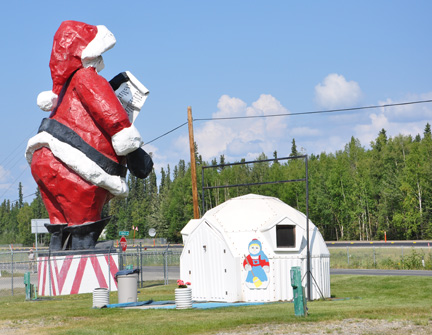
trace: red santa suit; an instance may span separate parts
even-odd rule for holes
[[[86,234],[92,231],[91,225],[101,220],[102,207],[112,196],[127,196],[125,156],[139,148],[142,144],[140,134],[129,120],[128,116],[108,82],[96,72],[103,64],[101,54],[114,46],[115,39],[105,26],[94,26],[74,21],[64,21],[55,34],[51,56],[50,67],[53,84],[52,92],[43,92],[38,98],[38,105],[45,110],[52,110],[51,115],[42,122],[38,134],[29,140],[25,156],[31,166],[31,172],[39,187],[44,202],[49,214],[51,233],[60,235],[54,243],[64,245],[63,228],[84,225],[84,230],[69,228],[69,233],[80,232]],[[99,237],[100,226],[95,234]]]

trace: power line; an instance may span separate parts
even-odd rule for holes
[[[423,100],[419,101],[414,101],[398,103],[387,104],[366,106],[347,108],[339,109],[323,110],[304,112],[291,113],[275,114],[262,115],[246,116],[230,117],[210,118],[198,118],[192,120],[194,121],[206,121],[229,120],[242,119],[263,118],[289,116],[307,115],[318,114],[353,111],[371,109],[391,107],[418,104],[427,103],[431,103],[432,100]],[[182,127],[186,125],[189,122],[185,122],[169,131],[145,143],[145,144],[149,144],[161,138]]]
[[[37,194],[37,192],[34,192],[34,193],[21,197],[24,199]],[[14,203],[20,200],[18,199],[14,199],[16,200],[11,201],[11,203]]]
[[[293,113],[273,114],[264,115],[246,116],[229,117],[213,118],[198,118],[192,121],[208,121],[227,120],[244,119],[261,118],[265,118],[287,116],[309,115],[316,114],[320,114],[340,112],[344,112],[361,110],[381,108],[402,106],[427,103],[431,103],[432,100],[421,100],[419,101],[414,101],[398,103],[387,104],[366,106],[347,108],[339,109],[323,110],[304,112]],[[187,121],[182,124],[151,140],[145,143],[145,145],[152,143],[165,136],[186,125],[188,123]],[[26,169],[14,180],[14,181],[6,190],[0,197],[0,198],[4,196],[21,176]],[[17,149],[22,143],[18,146],[7,158],[14,153]],[[25,197],[33,195],[31,194]]]
[[[2,197],[10,190],[12,186],[14,186],[16,182],[23,174],[28,168],[28,164],[22,171],[9,186],[0,196],[0,198],[4,198]]]
[[[432,102],[432,100],[424,100],[420,101],[415,101],[399,103],[388,104],[367,106],[348,108],[340,109],[324,110],[304,112],[293,113],[273,114],[264,115],[246,116],[231,117],[209,118],[204,118],[194,119],[194,121],[204,121],[225,120],[240,119],[263,118],[272,117],[291,116],[317,114],[332,113],[337,112],[352,111],[368,109],[372,109],[398,106],[409,105],[415,104],[428,103]]]
[[[149,144],[161,138],[178,129],[182,127],[188,123],[189,122],[186,122],[184,123],[161,135],[148,142],[145,143],[145,145]]]
[[[30,137],[38,128],[37,126],[37,128],[32,130],[18,145],[0,162],[0,166],[4,166],[11,162],[14,158],[8,159],[12,156],[16,157],[16,153],[18,149],[22,148],[22,145],[26,142],[27,142]],[[12,168],[16,165],[14,165],[10,168]],[[21,155],[21,153],[18,154]],[[7,161],[9,162],[6,162]]]

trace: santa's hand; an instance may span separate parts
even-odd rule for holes
[[[147,153],[141,148],[140,148],[126,155],[127,161],[127,166],[132,175],[138,178],[143,179],[149,175],[152,170],[153,166],[153,162],[151,156]]]
[[[247,264],[246,264],[244,268],[245,268],[246,271],[250,271],[252,269],[251,265]]]
[[[267,273],[269,273],[269,266],[263,266],[263,270]]]

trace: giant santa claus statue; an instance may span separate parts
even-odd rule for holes
[[[151,172],[153,164],[149,155],[141,148],[142,144],[141,136],[131,121],[109,82],[97,73],[104,67],[102,54],[113,47],[116,41],[112,33],[103,25],[94,26],[74,21],[65,21],[61,25],[55,35],[49,64],[53,83],[52,91],[42,92],[38,97],[38,104],[41,109],[52,112],[48,118],[43,119],[38,134],[29,140],[25,156],[31,167],[31,172],[39,187],[42,198],[49,214],[50,224],[46,226],[51,235],[50,250],[73,250],[94,248],[98,237],[110,218],[101,219],[102,208],[112,197],[125,197],[129,193],[125,178],[128,168],[132,174],[143,179]]]

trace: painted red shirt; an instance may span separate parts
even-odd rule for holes
[[[250,256],[252,255],[248,255],[244,261],[243,263],[243,267],[244,267],[248,264],[254,267],[261,266],[259,267],[269,266],[269,262],[268,261],[261,258],[261,256],[258,257],[258,259],[254,259]]]

